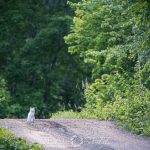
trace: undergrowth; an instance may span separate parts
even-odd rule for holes
[[[11,132],[3,128],[0,128],[0,150],[42,150],[42,147],[40,145],[36,144],[32,144],[32,145],[27,143],[24,139],[15,137]]]

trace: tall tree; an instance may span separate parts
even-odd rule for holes
[[[117,0],[102,0],[98,1],[92,0],[84,0],[76,4],[71,4],[71,6],[75,8],[75,16],[73,20],[73,25],[69,34],[65,38],[66,43],[69,45],[69,52],[77,55],[84,60],[85,63],[91,66],[92,82],[85,91],[85,95],[87,102],[85,106],[90,113],[94,113],[97,118],[106,119],[117,119],[122,121],[128,128],[147,135],[149,131],[148,115],[150,118],[150,113],[149,109],[150,105],[149,92],[149,81],[150,67],[148,67],[150,62],[150,27],[149,3],[145,0],[130,1],[126,0],[125,1]],[[140,113],[139,118],[136,116]]]
[[[30,106],[35,106],[38,117],[44,117],[44,113],[48,118],[52,112],[61,109],[77,109],[78,106],[83,103],[82,88],[83,71],[80,59],[76,58],[76,56],[71,56],[67,51],[67,47],[64,42],[63,38],[68,32],[71,21],[72,10],[69,7],[66,0],[59,0],[55,1],[51,0],[28,0],[24,2],[17,0],[0,1],[0,29],[1,27],[0,36],[0,63],[1,73],[8,82],[8,85],[11,92],[12,100],[10,110],[13,116],[24,117],[26,114]]]

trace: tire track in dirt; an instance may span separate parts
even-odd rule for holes
[[[113,122],[109,121],[102,121],[83,119],[65,119],[55,120],[47,119],[39,120],[41,119],[36,119],[34,123],[30,124],[27,123],[25,119],[1,119],[0,122],[0,126],[4,127],[9,130],[13,132],[17,137],[21,137],[26,139],[29,143],[37,143],[42,144],[44,149],[47,150],[150,150],[150,138],[143,137],[132,134],[124,130],[119,129],[115,126]]]

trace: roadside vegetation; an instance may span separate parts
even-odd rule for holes
[[[30,107],[35,107],[36,113],[36,118],[55,118],[59,117],[64,118],[93,118],[101,120],[114,120],[123,127],[133,132],[141,135],[150,136],[150,4],[149,0],[70,0],[69,2],[65,0],[28,0],[24,1],[10,0],[1,0],[0,3],[0,94],[0,118],[25,118]]]
[[[76,4],[70,3],[70,4],[75,10],[75,16],[73,19],[73,23],[70,33],[65,37],[65,41],[69,46],[68,50],[72,55],[76,55],[80,58],[82,58],[85,65],[89,66],[89,70],[91,71],[91,77],[86,86],[84,91],[84,95],[86,102],[84,106],[86,112],[90,115],[94,116],[94,118],[106,120],[115,120],[121,124],[124,127],[138,134],[150,136],[150,5],[149,1],[143,0],[136,0],[132,1],[124,0],[110,0],[106,1],[104,0],[98,1],[92,0],[84,1],[84,0]]]
[[[0,129],[0,149],[3,150],[42,150],[42,147],[40,145],[36,144],[32,144],[32,145],[27,143],[24,139],[18,138],[15,137],[11,132],[6,130],[7,129],[1,128]]]

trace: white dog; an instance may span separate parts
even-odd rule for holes
[[[30,106],[30,112],[28,113],[27,122],[29,123],[34,122],[35,118],[35,108],[33,107],[32,109]]]

